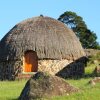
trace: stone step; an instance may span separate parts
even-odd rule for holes
[[[28,79],[33,75],[36,73],[26,74],[27,73],[23,74],[25,73],[21,74],[17,74],[19,75],[15,78],[19,80],[22,79]]]

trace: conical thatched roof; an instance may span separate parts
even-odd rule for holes
[[[0,59],[3,60],[8,60],[19,59],[23,56],[25,51],[30,50],[36,51],[39,59],[73,59],[77,59],[85,55],[81,45],[75,34],[74,35],[73,31],[66,27],[63,23],[56,20],[52,18],[48,17],[38,16],[40,17],[36,17],[25,20],[20,23],[19,23],[12,28],[4,37],[1,41],[0,44]]]

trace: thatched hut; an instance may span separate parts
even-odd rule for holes
[[[12,28],[2,39],[0,43],[0,79],[13,79],[18,78],[24,75],[25,76],[26,76],[33,73],[38,71],[42,71],[47,72],[54,75],[58,73],[68,65],[72,64],[70,65],[74,66],[70,68],[71,70],[72,71],[66,70],[62,75],[61,73],[62,77],[64,74],[64,77],[69,76],[76,72],[82,74],[84,69],[82,66],[78,66],[83,64],[78,63],[73,65],[73,62],[76,62],[76,60],[84,57],[86,55],[85,54],[81,45],[79,41],[76,36],[71,29],[67,28],[68,27],[61,22],[49,17],[39,16],[40,17],[36,17],[25,20],[19,23]]]

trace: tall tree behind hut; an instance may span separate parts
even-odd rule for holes
[[[64,23],[75,32],[81,43],[84,49],[85,47],[86,49],[89,48],[96,49],[100,49],[100,45],[99,44],[96,40],[97,40],[97,37],[95,33],[89,29],[88,30],[87,26],[83,20],[83,18],[79,16],[74,12],[68,11],[65,12],[61,15],[60,16],[58,19],[60,21]]]

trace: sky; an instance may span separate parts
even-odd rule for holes
[[[5,34],[14,26],[18,23],[28,18],[29,18],[42,15],[51,17],[56,19],[62,14],[66,11],[72,11],[77,13],[77,15],[81,16],[85,22],[89,29],[95,33],[96,33],[97,37],[98,37],[97,41],[100,43],[100,11],[100,0],[0,0],[0,39],[2,39]]]

